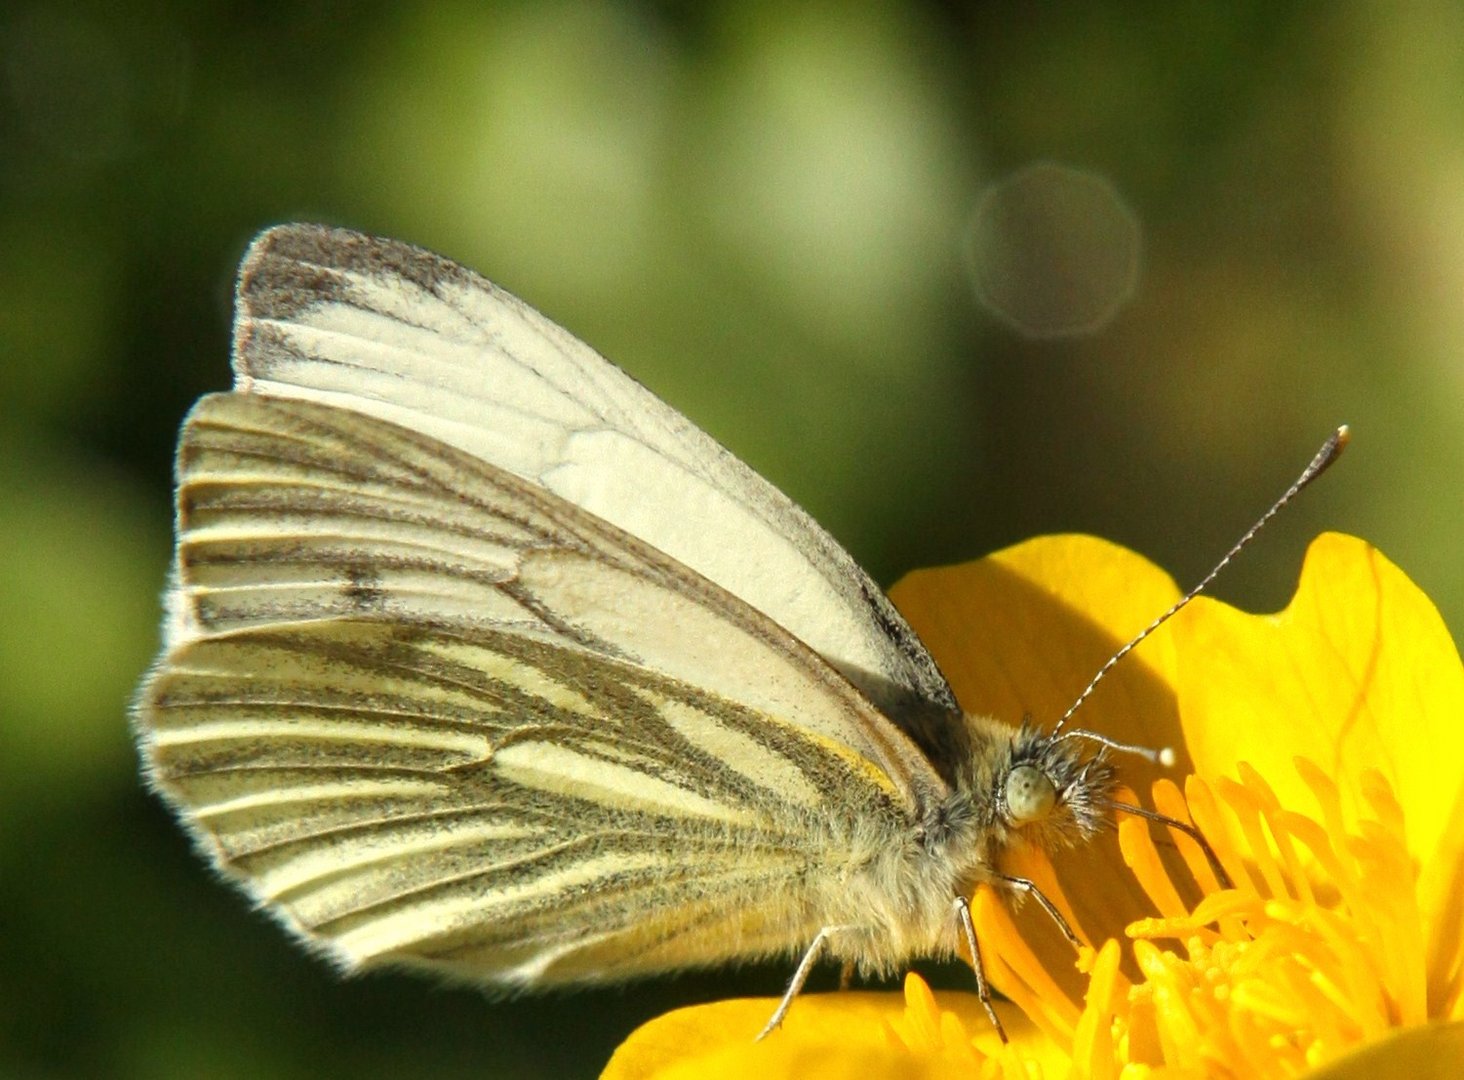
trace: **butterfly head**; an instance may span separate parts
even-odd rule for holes
[[[1118,784],[1117,771],[1102,749],[1085,755],[1081,742],[1025,725],[1012,736],[1003,765],[993,774],[993,802],[1001,825],[1048,849],[1073,846],[1092,837],[1105,826]]]

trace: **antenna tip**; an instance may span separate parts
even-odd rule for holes
[[[1165,746],[1159,749],[1156,756],[1158,764],[1165,768],[1173,768],[1177,762],[1177,756],[1173,748]]]
[[[1350,441],[1351,434],[1349,425],[1344,424],[1338,426],[1318,451],[1316,455],[1296,483],[1272,509],[1272,513],[1286,503],[1298,491],[1312,481],[1340,457]]]

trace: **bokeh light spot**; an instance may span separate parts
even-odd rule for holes
[[[1139,276],[1141,237],[1139,222],[1109,181],[1090,172],[1054,163],[1037,163],[991,185],[980,198],[969,229],[966,254],[975,292],[982,305],[1021,333],[1034,337],[1062,337],[1095,333],[1109,323],[1135,293]]]

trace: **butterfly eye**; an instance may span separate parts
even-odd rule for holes
[[[1015,826],[1046,819],[1056,802],[1056,789],[1050,778],[1033,765],[1018,765],[1009,772],[1005,785],[1005,800],[1009,818]]]

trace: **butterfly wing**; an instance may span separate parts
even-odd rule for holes
[[[802,510],[703,432],[605,359],[523,303],[457,264],[409,245],[316,225],[288,225],[269,230],[253,243],[240,272],[235,357],[238,390],[326,401],[425,433],[555,493],[651,545],[743,600],[818,652],[938,760],[945,760],[956,701],[928,653],[881,591],[837,543]]]
[[[140,695],[137,718],[149,772],[220,865],[301,934],[346,965],[404,962],[509,984],[609,977],[786,949],[818,928],[807,871],[841,857],[839,836],[880,821],[911,824],[945,789],[921,753],[831,666],[760,612],[646,544],[509,472],[419,431],[322,402],[233,393],[204,398],[187,421],[178,452],[179,538],[167,648]]]

